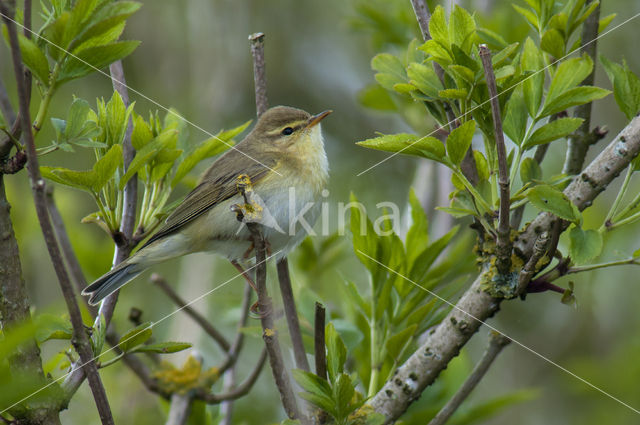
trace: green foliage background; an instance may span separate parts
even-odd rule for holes
[[[269,104],[287,104],[315,112],[330,108],[336,111],[323,125],[331,167],[330,198],[332,206],[331,226],[337,226],[336,202],[347,202],[352,191],[365,203],[373,220],[381,214],[375,203],[390,200],[408,208],[408,188],[418,159],[399,155],[360,177],[353,176],[383,158],[383,154],[356,146],[353,142],[373,137],[376,130],[388,133],[411,132],[410,128],[394,115],[361,107],[362,89],[374,81],[370,58],[382,51],[391,52],[419,33],[408,1],[356,1],[328,0],[324,2],[193,0],[178,2],[156,0],[147,2],[129,21],[123,39],[142,40],[138,49],[123,62],[128,84],[154,101],[174,108],[189,120],[212,132],[241,125],[254,116],[253,78],[247,35],[256,31],[265,31]],[[640,325],[637,271],[630,266],[580,275],[575,278],[576,307],[561,304],[556,293],[531,294],[525,302],[506,302],[493,324],[507,334],[634,406],[640,406],[640,392],[637,388]],[[515,394],[527,400],[484,422],[492,424],[575,424],[631,423],[637,416],[556,368],[514,345],[506,349],[470,399],[470,404]],[[323,300],[350,353],[358,349],[359,337],[343,315],[343,281],[352,281],[360,288],[366,288],[366,272],[352,252],[347,236],[333,239],[316,238],[293,254],[295,290],[305,329],[310,330],[314,301]],[[6,177],[14,224],[31,299],[38,313],[63,314],[65,307],[37,224],[25,172]],[[89,195],[56,185],[56,198],[88,281],[98,277],[110,267],[113,244],[96,226],[80,224],[82,218],[96,209]],[[123,365],[117,363],[102,372],[117,423],[155,424],[163,421],[167,406],[147,391]],[[234,270],[217,257],[199,254],[170,262],[153,269],[167,277],[186,299],[193,299],[235,275]],[[143,320],[156,321],[176,307],[146,281],[147,273],[123,291],[114,317],[120,329],[129,329],[128,311],[133,306],[143,309]],[[520,40],[530,30],[508,1],[460,1],[469,10],[476,10],[476,21],[512,41]],[[236,403],[235,423],[263,423],[280,420],[281,410],[269,371],[265,369],[254,391]],[[451,365],[437,384],[426,391],[415,410],[433,408],[459,385],[485,345],[486,333],[483,329]],[[178,314],[153,330],[158,339],[190,341],[205,358],[205,366],[215,365],[222,357],[216,346],[186,317]],[[95,74],[59,88],[48,117],[64,118],[73,95],[88,100],[93,108],[97,97],[111,97],[111,82],[103,75]],[[195,305],[231,335],[239,312],[242,282],[238,279]],[[640,69],[640,58],[635,45],[637,20],[600,39],[598,52],[619,63],[623,57],[637,74]],[[601,261],[627,256],[638,248],[638,223],[624,232],[615,232],[607,237]],[[89,390],[83,387],[62,417],[65,424],[80,424],[97,418]],[[627,121],[611,96],[595,104],[593,125],[606,124],[613,136]],[[43,165],[89,168],[93,160],[90,150],[77,148],[75,153],[55,152],[41,158]],[[640,12],[640,5],[634,0],[603,1],[601,16],[617,13],[613,26]],[[598,227],[616,192],[611,191],[584,215],[585,228]],[[240,361],[240,374],[249,372],[262,341],[251,337]],[[395,45],[375,37],[369,22],[376,22],[397,40]],[[142,116],[158,107],[141,96],[130,94]],[[560,168],[563,144],[552,145],[547,166]],[[39,136],[40,148],[54,138],[54,129],[47,119]],[[0,73],[14,91],[10,62],[2,60]],[[187,126],[191,145],[208,138],[197,129]],[[381,13],[378,21],[363,19],[364,5]],[[611,88],[602,67],[597,68],[596,85]],[[45,359],[61,348],[56,341],[44,345]],[[177,353],[170,360],[180,365],[186,353]],[[0,45],[0,56],[9,58],[6,44]],[[632,193],[640,190],[639,182],[632,182]],[[525,220],[536,212],[531,208],[525,213]],[[178,192],[186,193],[188,187],[178,186]],[[458,423],[465,423],[463,408]]]

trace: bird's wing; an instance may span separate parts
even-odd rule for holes
[[[212,165],[210,169],[205,172],[203,179],[199,185],[187,195],[183,202],[169,215],[164,224],[143,246],[144,247],[159,239],[176,231],[218,204],[238,194],[236,183],[238,175],[245,174],[249,176],[254,185],[270,173],[276,165],[276,161],[272,159],[266,160],[260,163],[248,156],[234,150],[228,152]]]

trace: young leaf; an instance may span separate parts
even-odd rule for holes
[[[350,228],[352,236],[352,241],[355,254],[363,264],[370,271],[373,276],[380,266],[368,257],[377,258],[378,254],[378,247],[377,238],[371,222],[368,218],[365,211],[359,207],[362,206],[352,192],[349,205],[350,209]]]
[[[41,166],[40,170],[43,176],[48,179],[61,184],[87,191],[92,192],[96,181],[96,175],[93,170],[87,171],[76,171],[60,167],[51,167]]]
[[[371,62],[371,67],[378,72],[375,76],[376,80],[380,85],[389,90],[393,90],[393,85],[401,83],[407,83],[407,77],[405,68],[401,61],[396,57],[387,53],[383,53],[375,56]]]
[[[327,369],[330,382],[334,382],[338,375],[343,372],[344,364],[346,361],[347,352],[344,344],[333,324],[330,321],[325,328],[325,341],[327,349]]]
[[[32,73],[45,87],[49,87],[49,63],[43,51],[39,48],[35,42],[27,38],[21,33],[18,36],[20,50],[24,64],[30,69]]]
[[[584,120],[580,118],[561,118],[550,122],[537,129],[526,141],[524,145],[524,149],[528,149],[536,145],[545,144],[560,138],[566,137],[578,129]]]
[[[553,28],[546,31],[545,32],[542,37],[540,47],[545,51],[552,55],[555,58],[562,58],[564,55],[565,41],[562,35],[559,30]]]
[[[446,21],[444,8],[441,7],[443,6],[437,5],[433,13],[429,22],[429,28],[430,34],[434,41],[439,43],[444,46],[448,49],[450,45],[449,33],[449,29]]]
[[[415,259],[428,245],[429,240],[428,235],[428,220],[424,210],[417,197],[413,188],[411,188],[409,195],[409,202],[411,209],[411,215],[412,221],[411,226],[407,232],[405,245],[406,247],[407,262],[410,267]]]
[[[602,234],[595,230],[584,230],[579,227],[573,227],[569,233],[570,241],[570,256],[574,263],[578,265],[584,264],[597,257],[601,253],[603,246]]]
[[[598,87],[590,86],[579,86],[564,92],[550,102],[545,101],[545,105],[539,117],[543,117],[557,113],[574,106],[585,104],[604,97],[608,95],[610,91]]]
[[[123,154],[121,145],[116,144],[111,147],[107,153],[103,156],[94,164],[93,169],[96,177],[93,186],[94,192],[99,192],[112,177],[119,166],[123,164]]]
[[[527,197],[533,205],[541,210],[549,212],[560,218],[576,223],[581,222],[581,214],[575,205],[559,190],[549,185],[539,185],[530,189],[527,193]]]
[[[432,66],[418,63],[411,63],[406,71],[411,84],[418,88],[424,94],[433,98],[437,98],[439,92],[443,89],[442,85],[435,72]]]
[[[522,52],[521,61],[521,66],[523,71],[532,71],[524,80],[522,84],[524,97],[530,116],[535,118],[540,107],[542,97],[544,82],[543,61],[540,52],[531,38],[527,38]]]
[[[548,103],[567,91],[575,87],[585,79],[593,71],[593,62],[589,56],[585,54],[584,57],[568,59],[559,64],[553,76],[545,102]]]
[[[400,134],[386,135],[357,142],[355,143],[358,145],[373,149],[390,152],[400,152],[406,154],[420,156],[420,152],[416,147],[412,145],[418,138],[417,136],[405,133],[398,133]]]
[[[470,51],[472,39],[472,36],[475,32],[476,25],[472,16],[463,8],[456,4],[455,4],[449,20],[449,39],[451,43],[456,45],[466,52]]]
[[[629,68],[625,60],[622,65],[616,64],[601,56],[600,59],[611,82],[614,89],[614,96],[617,104],[629,121],[640,111],[640,80]]]
[[[542,180],[542,171],[539,164],[533,158],[527,157],[522,162],[520,168],[520,177],[523,185],[533,180]]]
[[[155,353],[164,354],[179,352],[192,347],[192,344],[189,343],[168,341],[159,343],[144,345],[140,345],[136,348],[130,351],[133,352],[151,352]]]
[[[453,130],[447,138],[446,147],[447,155],[452,162],[457,166],[461,163],[467,151],[471,145],[472,140],[475,129],[475,121],[468,121],[459,127]]]
[[[79,78],[89,74],[97,69],[101,69],[114,62],[132,53],[139,44],[139,41],[121,41],[105,45],[88,48],[78,52],[74,57],[69,57],[65,60],[60,72],[57,83],[60,84],[69,80]]]
[[[522,143],[525,136],[528,121],[527,106],[525,102],[523,93],[521,88],[517,87],[514,91],[507,104],[503,127],[505,133],[516,145],[520,146]]]
[[[152,335],[151,322],[145,322],[126,332],[120,339],[118,343],[118,347],[124,352],[128,352],[147,341]]]

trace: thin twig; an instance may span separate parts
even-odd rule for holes
[[[279,282],[284,309],[293,348],[296,366],[299,369],[310,371],[309,365],[301,334],[299,321],[291,284],[288,262],[286,256],[276,263]]]
[[[488,87],[492,110],[498,162],[498,181],[500,189],[500,202],[498,230],[496,245],[496,266],[500,274],[504,275],[509,272],[511,265],[511,256],[512,246],[510,238],[510,189],[509,174],[500,110],[495,77],[491,60],[491,53],[489,49],[484,43],[479,46],[479,53],[483,64],[486,81]]]
[[[429,425],[444,425],[484,376],[495,359],[505,346],[509,344],[511,340],[499,333],[492,331],[489,338],[489,344],[481,359],[477,364],[467,379],[458,390],[455,394],[429,423]]]
[[[35,207],[45,241],[66,303],[73,329],[73,344],[86,367],[89,383],[101,420],[102,424],[113,424],[113,419],[107,397],[93,358],[93,353],[84,326],[81,314],[70,279],[63,260],[49,215],[47,205],[46,185],[40,173],[34,138],[31,126],[31,121],[20,50],[16,28],[13,22],[13,11],[9,11],[4,4],[0,3],[1,12],[9,18],[4,20],[8,30],[14,70],[18,91],[19,107],[23,136],[25,141],[28,158],[28,170],[33,192]]]
[[[249,35],[254,67],[254,73],[255,95],[257,115],[259,117],[266,111],[268,107],[266,81],[266,73],[264,57],[264,34],[260,32]]]
[[[66,263],[72,279],[79,293],[87,286],[87,283],[77,257],[74,251],[65,226],[64,222],[55,202],[53,191],[53,186],[47,186],[47,204],[50,217]],[[96,306],[89,304],[87,297],[82,297],[91,315],[95,318],[98,310]]]
[[[315,307],[314,334],[315,365],[316,375],[323,379],[327,379],[326,347],[325,346],[325,319],[326,311],[322,303],[316,302]]]
[[[590,132],[592,104],[592,102],[576,107],[575,116],[584,120],[574,137],[569,137],[563,173],[570,175],[578,174],[581,170],[588,150],[590,146],[600,140],[600,138],[594,138]],[[600,3],[583,24],[581,39],[581,54],[587,54],[592,60],[594,64],[594,68],[587,78],[583,81],[582,85],[593,85],[595,78],[595,63],[597,63],[597,41],[600,11]],[[594,0],[587,0],[586,5],[589,5]]]
[[[241,309],[241,317],[238,323],[238,327],[235,338],[231,345],[225,362],[220,368],[220,373],[223,373],[223,392],[228,393],[235,389],[236,385],[236,371],[235,366],[244,342],[244,333],[242,328],[246,327],[250,309],[252,296],[254,291],[247,281],[245,282],[243,298]],[[222,418],[219,425],[231,425],[233,412],[233,400],[226,400],[221,403],[220,408],[220,414]]]
[[[216,329],[206,318],[192,307],[176,292],[173,289],[166,281],[163,277],[155,273],[150,278],[151,282],[160,288],[179,308],[196,322],[208,335],[212,337],[225,352],[228,352],[231,346],[230,344],[221,332]]]
[[[247,394],[255,383],[261,372],[267,357],[267,349],[263,348],[260,357],[256,366],[244,382],[233,390],[222,394],[217,394],[198,392],[195,393],[195,397],[209,404],[217,404],[225,401],[234,400]]]

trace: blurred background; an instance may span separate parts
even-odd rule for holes
[[[393,45],[376,38],[355,0],[296,1],[196,0],[172,1],[150,0],[130,19],[123,38],[143,41],[141,46],[123,62],[128,85],[155,102],[174,109],[209,132],[234,127],[255,116],[252,65],[247,36],[256,31],[265,32],[269,105],[291,105],[316,113],[329,108],[335,111],[323,124],[331,170],[329,199],[333,207],[355,193],[374,219],[382,213],[375,204],[391,200],[404,208],[419,159],[397,156],[357,178],[356,174],[385,158],[385,154],[356,147],[354,142],[374,136],[375,131],[390,133],[412,130],[394,114],[366,109],[358,102],[360,90],[374,82],[369,60],[378,52],[394,50]],[[640,278],[632,265],[575,276],[576,306],[562,305],[559,294],[531,294],[525,302],[507,301],[491,324],[515,339],[638,409],[640,405],[640,314]],[[638,423],[638,415],[514,343],[506,349],[471,397],[471,402],[529,389],[528,401],[514,405],[482,423],[493,424],[615,424]],[[36,219],[26,171],[6,178],[24,274],[35,312],[59,314],[66,311]],[[324,302],[331,318],[342,318],[340,287],[347,278],[363,284],[367,277],[351,250],[348,236],[342,236],[311,265],[299,252],[292,255],[294,285],[305,331],[310,333],[314,301]],[[56,198],[88,281],[92,281],[110,268],[114,244],[96,226],[80,224],[81,218],[94,211],[93,200],[84,193],[56,185]],[[118,363],[102,372],[117,423],[157,424],[164,420],[167,405],[145,389],[123,364]],[[158,266],[153,271],[161,274],[189,301],[236,275],[227,263],[212,255],[197,254]],[[159,291],[150,285],[147,272],[122,291],[114,319],[121,331],[130,327],[127,317],[132,306],[143,310],[143,320],[157,321],[177,308]],[[283,418],[270,371],[266,367],[255,389],[236,403],[234,423],[270,423]],[[509,42],[520,40],[530,30],[508,1],[470,0],[457,2],[475,13],[477,22],[499,33]],[[213,342],[186,316],[178,314],[154,327],[156,338],[191,342],[204,359],[205,367],[221,363],[222,355]],[[236,279],[194,305],[231,336],[239,313],[243,282]],[[625,57],[633,71],[640,74],[637,46],[640,17],[598,40],[598,52],[617,62]],[[95,107],[95,98],[112,96],[111,81],[103,75],[97,74],[62,87],[50,109],[50,117],[64,117],[74,95],[86,99]],[[388,29],[401,43],[419,35],[409,0],[372,1],[389,21],[398,23]],[[593,125],[606,125],[611,136],[591,151],[589,159],[626,124],[611,95],[594,106]],[[640,246],[637,225],[626,232],[610,234],[600,261],[627,257]],[[96,410],[87,387],[83,387],[62,416],[64,424],[84,424],[96,420]],[[55,153],[42,157],[42,165],[61,165],[76,169],[89,168],[93,160],[91,151],[78,149],[75,154]],[[603,0],[601,16],[618,13],[610,28],[640,12],[640,2],[633,0]],[[598,228],[617,191],[609,190],[585,216],[585,228]],[[486,343],[487,329],[482,327],[457,361],[469,367],[478,359]],[[252,336],[240,360],[240,378],[249,372],[263,342]],[[7,46],[0,45],[0,72],[11,94],[15,91]],[[554,144],[544,167],[550,173],[559,173],[565,145]],[[130,91],[137,112],[144,116],[157,105]],[[44,146],[52,139],[53,129],[48,121],[37,141]],[[194,145],[208,136],[188,125],[189,140]],[[597,68],[596,85],[611,88],[602,68]],[[45,357],[55,354],[61,347],[49,342],[44,347]],[[167,358],[178,365],[185,361],[185,352]],[[330,226],[337,226],[336,208],[331,208]],[[448,373],[447,379],[457,382],[465,377]],[[253,319],[248,326],[258,330],[259,322]],[[320,236],[313,241],[316,248],[322,244]],[[343,337],[350,345],[349,334],[344,328]],[[429,401],[428,389],[421,404]],[[536,212],[528,209],[525,220]]]

